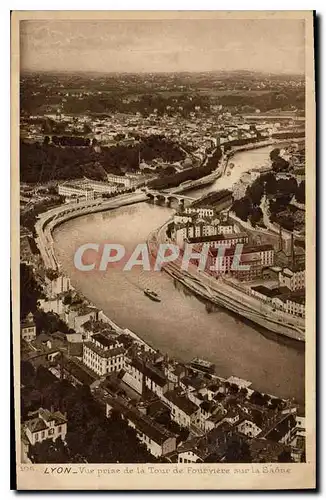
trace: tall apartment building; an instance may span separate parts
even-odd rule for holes
[[[209,243],[210,248],[229,247],[234,246],[238,244],[248,244],[249,240],[249,236],[244,232],[238,232],[240,233],[226,234],[220,234],[208,236],[204,236],[198,237],[188,238],[187,242],[194,245],[194,249],[199,250],[201,249],[204,243]]]
[[[91,339],[83,344],[83,363],[96,373],[100,377],[106,374],[114,371],[118,371],[124,367],[125,361],[125,349],[122,343],[120,343],[115,339],[102,333],[99,333],[92,336]]]
[[[235,255],[235,247],[230,248],[226,248],[222,256],[219,255],[219,248],[210,248],[207,259],[206,266],[207,273],[214,275],[223,274],[231,274],[236,278],[243,281],[250,281],[261,277],[263,267],[270,266],[274,264],[274,250],[272,245],[259,245],[257,246],[244,246],[241,253],[237,261],[234,261]],[[238,270],[236,267],[235,263],[239,263]]]

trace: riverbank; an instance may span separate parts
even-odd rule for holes
[[[52,232],[54,228],[70,219],[79,217],[83,215],[109,210],[122,206],[140,202],[146,200],[146,195],[143,193],[127,193],[107,200],[89,201],[68,205],[63,205],[50,210],[39,215],[38,220],[35,225],[35,230],[37,235],[36,242],[44,262],[45,267],[54,270],[58,270],[59,266],[53,250],[53,243]],[[179,186],[170,190],[170,192],[175,194],[210,185],[214,183],[225,174],[229,160],[238,152],[258,149],[277,144],[284,144],[286,141],[279,139],[270,139],[239,146],[235,146],[222,157],[221,163],[217,169],[210,174],[193,181],[187,181]],[[297,139],[293,138],[291,142],[299,142],[303,139]]]
[[[182,183],[178,186],[169,190],[172,193],[182,193],[199,187],[203,187],[214,182],[225,174],[228,166],[229,160],[234,157],[237,153],[242,152],[263,148],[270,146],[287,144],[290,140],[270,138],[263,141],[251,143],[239,146],[231,146],[230,150],[223,154],[220,165],[216,170],[209,174],[196,180],[186,181]],[[294,138],[290,141],[297,143],[304,141],[302,138]],[[226,143],[221,146],[229,145]]]
[[[205,358],[216,365],[218,374],[226,378],[234,374],[253,383],[258,390],[286,398],[294,398],[303,404],[305,391],[304,366],[304,344],[283,336],[271,333],[226,309],[208,301],[165,273],[146,273],[146,281],[137,268],[128,273],[110,272],[89,274],[80,272],[73,267],[73,256],[76,248],[86,242],[95,241],[108,241],[125,245],[127,252],[132,252],[136,245],[145,241],[150,233],[166,223],[172,216],[173,210],[166,206],[141,203],[82,217],[67,222],[56,229],[53,235],[56,255],[63,272],[71,278],[73,286],[122,328],[129,328],[150,345],[179,360],[189,360],[195,357]],[[235,163],[231,176],[220,178],[210,187],[203,188],[195,197],[200,197],[208,191],[229,188],[247,170],[264,166],[269,159],[270,147],[241,153],[233,159]],[[158,292],[162,303],[154,303],[144,296],[143,289],[145,285]]]
[[[228,161],[236,154],[240,152],[248,151],[266,147],[269,146],[274,146],[278,145],[287,144],[291,142],[297,143],[304,142],[304,139],[300,138],[294,138],[290,140],[288,139],[276,139],[271,138],[260,142],[250,143],[245,145],[237,146],[233,146],[231,150],[226,153],[227,160],[224,166],[223,174],[225,173],[228,165]]]
[[[192,181],[186,181],[181,184],[175,188],[171,188],[170,192],[177,193],[183,193],[190,190],[205,186],[212,183],[224,175],[228,166],[229,161],[237,152],[245,151],[262,148],[279,143],[278,141],[272,140],[266,140],[259,142],[253,143],[241,146],[233,146],[231,150],[224,154],[223,155],[219,167],[214,171],[206,176],[200,178]]]
[[[187,270],[181,270],[181,257],[174,262],[165,265],[161,268],[171,276],[192,291],[213,303],[226,308],[241,317],[243,317],[274,333],[286,336],[297,341],[305,342],[305,333],[304,329],[305,325],[304,319],[295,317],[280,310],[275,309],[272,305],[267,304],[252,296],[242,285],[234,283],[222,277],[217,280],[213,277],[203,272],[199,272],[197,267],[190,263]],[[152,256],[156,257],[158,243],[166,242],[166,231],[167,223],[156,231],[152,232],[147,242],[148,247]]]
[[[96,201],[76,203],[67,205],[65,204],[50,210],[40,215],[35,225],[35,229],[37,236],[35,241],[42,257],[45,267],[56,271],[59,270],[59,264],[54,253],[52,233],[55,228],[71,219],[77,218],[85,215],[114,209],[122,206],[126,206],[141,202],[147,199],[146,193],[138,193],[128,194],[130,193],[115,197],[112,199]]]
[[[261,391],[287,398],[294,398],[300,402],[304,401],[304,346],[290,339],[264,331],[250,322],[200,297],[164,272],[141,272],[137,266],[129,272],[122,272],[118,269],[110,269],[106,272],[80,272],[74,267],[73,258],[76,248],[87,242],[107,242],[123,244],[128,255],[139,243],[143,243],[151,232],[171,218],[173,211],[170,207],[142,203],[102,213],[93,214],[66,222],[54,231],[55,253],[64,273],[71,278],[71,284],[116,323],[119,327],[133,331],[148,344],[176,359],[188,362],[195,357],[205,358],[215,364],[217,373],[224,378],[234,375],[252,382],[254,387]],[[147,298],[142,291],[146,286],[159,294],[162,302],[156,303]]]

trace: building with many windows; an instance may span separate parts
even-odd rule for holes
[[[94,190],[88,187],[79,186],[78,184],[70,183],[63,183],[65,184],[60,184],[58,187],[58,194],[65,197],[65,198],[72,199],[76,199],[89,200],[93,200],[94,198]]]
[[[68,307],[66,307],[65,314],[64,318],[69,327],[73,329],[77,332],[83,333],[84,331],[83,325],[89,321],[97,321],[99,317],[99,310],[93,306],[89,306],[85,304],[80,304],[76,303],[78,304],[73,304]]]
[[[293,268],[287,267],[281,270],[279,274],[279,281],[280,285],[285,286],[293,291],[299,290],[305,288],[305,268],[304,264],[300,264],[302,265],[298,265],[291,267]]]
[[[270,288],[262,285],[258,285],[251,288],[251,294],[264,302],[268,302],[274,305],[276,309],[280,309],[287,313],[292,315],[301,317],[305,317],[305,290],[298,290],[293,292],[284,286]]]
[[[205,236],[189,238],[187,240],[188,243],[194,245],[194,250],[200,251],[204,243],[208,243],[211,248],[227,247],[231,247],[240,244],[247,244],[249,241],[249,236],[244,232],[238,232],[240,233],[228,234],[220,234],[209,236]]]
[[[214,216],[215,212],[214,208],[213,208],[210,206],[204,206],[200,207],[188,206],[190,207],[186,207],[184,211],[187,214],[197,214],[201,216],[212,217]]]
[[[47,439],[52,439],[53,441],[59,437],[64,441],[67,431],[67,419],[60,411],[52,412],[44,408],[40,408],[37,411],[30,414],[30,418],[23,423],[23,431],[28,440],[30,445],[34,445],[38,442],[41,442]]]
[[[36,336],[36,326],[34,320],[33,314],[29,313],[25,319],[21,324],[21,338],[26,341],[29,342],[35,340]]]
[[[46,275],[45,278],[46,288],[46,292],[49,297],[55,297],[60,294],[67,292],[72,289],[70,278],[60,274],[60,275],[49,278]]]
[[[173,221],[175,225],[181,224],[192,223],[196,216],[194,215],[188,214],[184,212],[178,212],[174,214]]]
[[[99,181],[86,178],[75,182],[78,186],[91,189],[97,194],[110,194],[115,193],[118,189],[118,184],[116,185],[109,184],[108,182]]]
[[[296,316],[305,317],[305,291],[301,290],[300,290],[293,292],[286,297],[286,300],[284,306],[284,310],[288,313]]]
[[[131,188],[131,184],[130,179],[125,176],[110,174],[107,175],[107,180],[109,183],[113,183],[122,185],[127,188]]]
[[[229,235],[234,233],[234,228],[232,223],[226,222],[214,221],[210,222],[203,219],[199,219],[190,223],[180,224],[175,225],[175,238],[177,243],[180,242],[180,246],[182,246],[183,242],[186,238],[196,238],[213,236],[222,235]]]
[[[176,423],[182,427],[190,428],[190,425],[199,426],[200,420],[200,409],[194,402],[190,400],[186,394],[177,389],[175,389],[166,393],[162,399],[168,405],[171,410],[171,417]]]
[[[174,387],[174,385],[160,369],[156,367],[149,361],[140,359],[134,356],[132,359],[126,359],[125,368],[126,372],[122,380],[141,395],[146,388],[155,394],[160,397],[170,389]]]
[[[107,176],[107,180],[108,182],[122,185],[127,189],[133,188],[138,186],[144,182],[145,182],[146,178],[147,177],[143,175],[140,173],[136,174],[130,173],[125,174],[127,175],[120,175],[108,174]]]
[[[83,344],[83,363],[92,370],[100,377],[106,374],[114,371],[118,371],[124,368],[125,360],[125,349],[122,343],[120,343],[115,339],[102,333],[99,333],[92,336],[91,339]]]
[[[213,275],[218,274],[229,274],[242,281],[249,281],[261,278],[263,266],[272,265],[274,261],[274,250],[272,245],[258,245],[256,246],[243,246],[240,254],[236,257],[236,247],[226,248],[222,248],[223,252],[220,256],[220,249],[215,247],[209,249],[206,265],[206,269],[208,273]]]
[[[240,433],[252,438],[258,436],[262,431],[262,429],[256,425],[256,423],[251,420],[245,417],[242,421],[237,424],[237,431]]]

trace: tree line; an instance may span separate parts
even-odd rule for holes
[[[299,203],[304,203],[305,199],[305,180],[298,183],[294,177],[287,179],[276,179],[275,174],[271,172],[259,176],[246,190],[245,196],[240,199],[234,201],[232,209],[238,217],[244,221],[250,221],[254,227],[258,224],[263,226],[263,214],[260,206],[262,198],[265,193],[269,201],[270,218],[271,222],[283,223],[281,225],[286,229],[293,230],[295,226],[296,220],[294,215],[298,209],[295,208],[291,211],[288,206],[293,197]],[[279,213],[288,210],[287,214],[283,214],[282,220],[279,220]]]
[[[94,141],[89,145],[82,148],[75,145],[81,141],[87,141],[87,139],[75,137],[73,142],[64,137],[58,138],[59,143],[50,144],[46,140],[44,144],[21,142],[20,147],[20,172],[21,182],[46,182],[50,180],[64,180],[78,178],[85,176],[98,180],[106,180],[106,172],[118,175],[123,175],[125,171],[135,172],[139,165],[139,160],[151,161],[156,158],[160,158],[165,162],[175,162],[183,160],[186,156],[176,143],[161,136],[152,135],[141,140],[140,144],[127,146],[121,144],[111,147],[105,147],[101,146],[100,150],[95,151],[93,147]],[[66,146],[69,142],[69,147],[59,147],[63,140]]]
[[[88,147],[95,144],[90,138],[86,138],[74,135],[72,136],[59,136],[53,135],[52,138],[52,143],[57,146],[72,147]],[[50,143],[50,137],[46,135],[44,138],[44,143],[45,145]]]
[[[153,180],[148,183],[148,187],[154,189],[165,189],[178,186],[183,182],[190,180],[196,180],[210,174],[214,170],[218,167],[219,162],[222,156],[222,152],[220,147],[217,147],[215,151],[205,164],[200,167],[194,167],[181,172],[178,172],[174,174],[165,176],[162,178],[158,178]]]

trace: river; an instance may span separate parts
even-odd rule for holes
[[[62,268],[71,278],[73,286],[82,293],[121,327],[132,330],[154,347],[180,360],[188,361],[197,355],[215,363],[217,374],[226,377],[233,375],[252,381],[254,388],[282,397],[293,398],[302,403],[304,399],[304,346],[292,340],[266,332],[220,308],[212,306],[198,299],[164,273],[140,271],[139,267],[123,273],[119,268],[109,268],[106,272],[94,271],[90,273],[78,271],[73,265],[73,256],[77,247],[84,243],[96,243],[111,242],[124,244],[130,253],[137,243],[143,243],[151,231],[164,223],[173,213],[173,208],[142,203],[110,211],[90,215],[71,220],[56,229],[54,233],[55,251]],[[197,197],[214,190],[232,186],[243,172],[251,168],[266,165],[271,147],[237,153],[231,160],[235,165],[230,175],[219,179],[209,186],[190,192]],[[143,294],[144,287],[150,287],[160,294],[162,301],[156,304]]]

